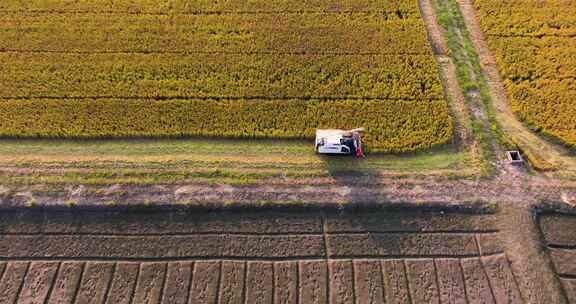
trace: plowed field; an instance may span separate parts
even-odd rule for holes
[[[576,303],[576,216],[552,213],[543,215],[539,217],[540,228],[546,242],[547,250],[554,265],[557,276],[561,283],[568,299],[570,303]]]
[[[388,213],[355,216],[287,214],[227,214],[196,216],[188,214],[170,214],[140,215],[96,213],[31,213],[23,214],[3,213],[1,222],[0,249],[1,255],[0,303],[149,303],[435,303],[521,303],[522,299],[506,255],[497,238],[499,232],[493,228],[493,215],[396,214]]]

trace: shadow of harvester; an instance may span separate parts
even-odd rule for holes
[[[329,175],[334,181],[340,191],[342,207],[346,209],[358,209],[362,207],[378,206],[387,200],[381,184],[381,173],[376,170],[367,164],[365,159],[361,158],[358,159],[350,156],[331,156],[324,155],[320,156],[324,163]]]

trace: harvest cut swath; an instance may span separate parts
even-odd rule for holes
[[[368,129],[367,142],[374,151],[402,152],[429,148],[451,141],[452,123],[439,78],[437,65],[427,41],[426,31],[415,0],[381,1],[339,1],[319,0],[302,3],[282,1],[227,1],[214,3],[210,1],[166,1],[157,5],[149,1],[117,1],[107,4],[99,2],[50,0],[46,2],[21,4],[18,0],[0,3],[0,24],[4,30],[0,40],[0,137],[64,137],[81,138],[151,136],[216,136],[240,138],[312,138],[315,128],[349,128],[363,126]]]
[[[482,28],[486,35],[489,47],[494,52],[499,69],[502,75],[512,109],[518,117],[532,128],[544,134],[558,138],[570,146],[576,146],[576,72],[576,7],[572,1],[549,1],[543,2],[520,0],[516,1],[474,0]]]

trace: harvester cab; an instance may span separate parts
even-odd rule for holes
[[[364,128],[360,128],[356,129],[350,130],[326,129],[317,129],[316,132],[315,148],[317,154],[348,155],[353,155],[357,157],[362,157],[364,156],[362,148],[362,133],[364,132]]]

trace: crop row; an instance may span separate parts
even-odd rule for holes
[[[550,79],[557,79],[576,78],[576,52],[568,50],[576,50],[576,39],[566,39],[565,37],[547,36],[542,38],[520,37],[502,37],[489,39],[489,46],[495,54],[499,66],[504,77],[516,81],[534,81],[541,78]]]
[[[326,55],[300,54],[284,55],[262,54],[89,54],[13,53],[0,53],[0,97],[67,97],[100,96],[127,97],[137,96],[154,97],[246,97],[263,96],[269,98],[314,97],[332,97],[422,99],[441,99],[443,95],[436,64],[432,56],[418,55],[409,56],[397,55]]]
[[[313,138],[316,128],[348,128],[363,126],[368,129],[366,141],[373,151],[398,152],[429,148],[449,141],[452,136],[452,126],[446,102],[442,100],[425,101],[393,100],[382,101],[362,100],[335,100],[331,101],[309,100],[164,100],[117,100],[109,99],[87,100],[64,100],[42,99],[38,100],[0,100],[0,137],[51,137],[84,138],[150,136],[216,136],[246,138]]]
[[[381,14],[371,13],[339,14],[316,13],[312,14],[267,14],[245,15],[125,15],[121,16],[101,14],[55,14],[21,15],[16,13],[0,14],[0,27],[2,31],[0,38],[0,50],[45,50],[67,52],[112,52],[116,51],[157,52],[168,51],[177,52],[289,52],[390,53],[415,53],[430,54],[424,25],[420,19],[406,19],[386,20]]]
[[[521,1],[505,2],[493,0],[475,0],[482,28],[487,34],[488,44],[493,51],[500,71],[503,77],[512,109],[528,126],[537,131],[560,139],[569,145],[576,146],[576,43],[574,39],[576,32],[576,9],[571,1],[553,1],[547,2]]]
[[[544,79],[531,82],[525,82],[517,84],[506,82],[505,84],[511,100],[513,111],[534,130],[540,131],[544,134],[562,139],[570,145],[576,145],[576,80],[572,79],[558,80],[551,79],[551,80]]]
[[[438,74],[438,68],[428,44],[426,29],[420,17],[418,2],[413,0],[311,0],[303,1],[273,0],[198,0],[139,0],[98,1],[86,0],[54,0],[32,1],[6,0],[0,4],[0,137],[61,137],[84,138],[145,136],[200,136],[264,138],[312,138],[316,128],[349,128],[361,126],[368,128],[367,142],[374,151],[402,152],[428,148],[448,142],[452,136],[452,123]]]
[[[481,1],[477,0],[474,4],[482,17],[480,21],[482,27],[488,35],[513,35],[532,36],[536,37],[549,35],[550,36],[576,36],[576,7],[573,1],[568,0],[543,2],[539,1],[501,1],[493,0]]]
[[[187,13],[210,12],[245,12],[274,11],[278,12],[289,11],[327,11],[331,12],[348,11],[372,11],[391,12],[408,15],[418,15],[418,2],[411,0],[389,0],[385,1],[369,0],[310,0],[304,1],[282,0],[227,0],[223,1],[205,0],[197,0],[193,1],[185,0],[132,0],[110,1],[78,0],[74,1],[63,0],[24,1],[18,0],[3,0],[0,4],[0,10],[21,11],[67,11],[71,12],[80,11],[103,12],[157,13]]]

